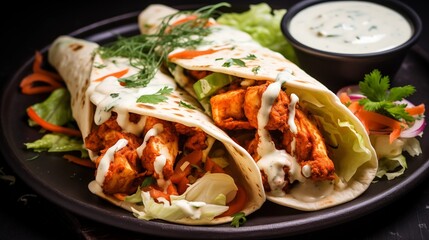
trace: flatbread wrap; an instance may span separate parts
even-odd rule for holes
[[[179,12],[175,9],[159,4],[147,6],[139,15],[139,25],[142,34],[167,34],[173,28],[184,25],[199,27],[205,31],[202,40],[192,46],[172,48],[167,54],[166,64],[179,85],[199,101],[216,125],[224,130],[251,155],[259,167],[268,200],[278,204],[305,211],[312,211],[334,206],[353,200],[366,191],[375,176],[378,164],[375,152],[363,125],[340,101],[336,95],[318,81],[280,54],[263,47],[252,39],[248,34],[228,26],[219,24],[213,18],[199,19],[200,12]]]
[[[63,78],[70,92],[73,115],[81,131],[84,142],[96,167],[94,179],[88,186],[91,192],[133,213],[136,217],[147,220],[158,219],[187,225],[218,224],[229,222],[233,219],[232,215],[238,212],[247,216],[260,208],[265,200],[265,196],[256,164],[249,160],[249,155],[224,132],[214,125],[199,107],[198,103],[184,91],[180,89],[172,78],[160,69],[156,71],[151,79],[138,86],[129,86],[119,80],[134,77],[138,70],[128,59],[119,57],[103,58],[98,51],[100,46],[93,42],[68,36],[60,36],[52,44],[48,53],[48,60]]]

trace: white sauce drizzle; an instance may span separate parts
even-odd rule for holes
[[[276,81],[268,86],[261,99],[261,107],[258,112],[258,133],[260,141],[258,145],[257,151],[260,157],[257,163],[258,167],[266,174],[271,190],[270,195],[281,197],[287,194],[282,189],[286,184],[283,167],[289,167],[289,182],[300,181],[291,189],[290,194],[295,198],[307,202],[313,202],[321,199],[329,195],[334,189],[334,184],[330,181],[314,182],[307,178],[311,177],[311,165],[304,165],[302,168],[294,156],[296,145],[296,140],[294,137],[291,144],[291,155],[284,150],[280,150],[276,149],[269,133],[265,128],[269,120],[269,116],[272,106],[280,91],[283,83],[294,78],[290,71],[284,71],[278,75]],[[300,99],[293,92],[291,95],[291,102],[289,106],[289,113],[288,124],[295,135],[298,131],[294,121],[296,105]]]
[[[137,151],[139,158],[141,158],[144,150],[150,137],[155,136],[162,132],[164,129],[162,124],[161,123],[157,123],[145,134],[143,142],[137,149]]]
[[[293,134],[297,134],[297,127],[294,120],[295,120],[295,114],[296,104],[298,103],[299,99],[297,95],[293,93],[290,95],[291,101],[288,107],[289,112],[288,123],[290,130]]]
[[[202,209],[200,208],[206,205],[206,203],[202,202],[190,202],[186,200],[178,200],[176,201],[175,202],[175,206],[176,205],[187,215],[191,217],[189,218],[196,219],[200,219],[202,214]]]
[[[169,182],[165,181],[164,178],[163,173],[163,169],[167,161],[167,156],[170,156],[169,152],[167,147],[163,147],[160,149],[160,155],[155,158],[154,165],[154,169],[155,171],[158,175],[157,182],[158,186],[162,188],[166,188],[168,186]],[[143,154],[143,152],[147,145],[147,143],[151,137],[155,136],[164,131],[164,127],[161,123],[157,123],[145,134],[143,142],[136,150],[139,157],[141,158]]]
[[[118,124],[122,129],[123,131],[131,133],[137,136],[141,135],[141,134],[146,122],[146,116],[141,116],[139,122],[135,123],[129,121],[129,115],[128,111],[118,110],[120,111],[116,111],[117,113],[117,118],[116,120]]]
[[[114,154],[128,144],[128,141],[125,139],[119,139],[114,145],[107,150],[100,161],[98,166],[97,169],[96,178],[96,182],[101,186],[103,186],[104,180],[110,166],[110,164],[114,159]]]
[[[285,194],[281,189],[286,185],[285,174],[283,170],[284,165],[290,167],[290,175],[289,177],[291,182],[300,177],[299,166],[295,158],[287,153],[285,150],[280,150],[276,149],[269,133],[265,128],[269,120],[269,116],[272,106],[279,94],[282,84],[288,80],[294,78],[290,71],[284,71],[279,74],[275,82],[269,85],[264,93],[263,93],[261,101],[261,106],[258,112],[258,135],[260,141],[258,145],[257,152],[261,157],[257,163],[258,167],[267,175],[268,180],[271,190],[271,194],[278,196],[282,196]]]
[[[92,82],[90,87],[87,93],[90,97],[91,102],[97,107],[94,116],[94,120],[95,124],[100,125],[104,122],[109,119],[111,115],[111,111],[116,111],[119,115],[128,113],[128,106],[135,106],[138,98],[143,95],[153,94],[162,88],[165,87],[176,89],[176,83],[168,78],[164,78],[162,73],[159,71],[146,87],[133,88],[129,88],[122,86],[116,77],[111,76],[106,78],[100,82]],[[130,66],[127,58],[114,58],[115,62],[113,63],[107,59],[104,63],[107,67],[112,69],[108,71],[103,71],[103,74],[107,74],[111,72],[115,72],[121,69],[128,68],[129,70],[126,76],[137,74],[138,70]],[[145,125],[143,120],[136,124],[131,123],[128,119],[123,116],[119,116],[118,124],[126,131],[129,131],[134,133],[138,133],[141,125]],[[91,76],[94,78],[102,77],[103,75],[99,76]]]

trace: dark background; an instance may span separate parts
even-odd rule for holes
[[[3,7],[0,16],[1,48],[0,80],[2,87],[24,63],[33,56],[35,51],[43,49],[59,35],[66,34],[92,23],[111,17],[130,12],[140,11],[149,1],[78,1],[30,1],[26,3],[17,0],[8,3],[8,7]],[[137,239],[146,237],[134,233],[99,224],[90,220],[79,217],[58,207],[33,191],[21,180],[7,164],[3,158],[0,158],[0,170],[7,175],[16,177],[16,182],[12,184],[5,180],[0,180],[0,239],[116,239],[120,237],[124,239]],[[361,239],[429,239],[429,188],[426,184],[427,176],[418,186],[399,199],[375,212],[351,222],[329,229],[292,237],[294,239],[334,238]],[[429,19],[424,7],[424,1],[413,0],[405,2],[419,13],[423,21],[424,27],[422,36],[418,44],[425,52],[429,52]],[[161,3],[186,4],[201,3],[201,1],[156,1]],[[285,8],[298,1],[285,1]],[[249,3],[258,1],[245,1]],[[217,1],[206,1],[210,3]]]

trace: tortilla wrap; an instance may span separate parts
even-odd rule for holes
[[[218,126],[225,130],[234,139],[240,138],[239,131],[255,131],[257,135],[252,135],[240,144],[251,153],[257,163],[263,176],[267,199],[278,204],[305,211],[317,210],[341,204],[357,198],[368,188],[376,174],[378,163],[375,152],[363,125],[340,101],[336,95],[325,86],[280,54],[263,47],[252,39],[248,34],[228,26],[213,23],[207,26],[211,31],[200,44],[191,49],[177,48],[168,54],[168,66],[176,81],[202,104]],[[179,11],[160,4],[152,4],[142,11],[139,16],[139,24],[142,34],[155,33],[159,30],[164,18]],[[261,123],[275,118],[275,111],[285,113],[285,120],[278,129],[268,129],[267,125]],[[267,96],[248,100],[238,91],[245,91],[247,95],[252,87],[256,89],[264,85],[268,89],[263,92]],[[324,169],[321,162],[316,160],[319,147],[328,155],[323,160],[328,165],[333,163],[333,167]],[[257,126],[253,126],[245,109],[257,108]],[[307,123],[312,127],[305,133],[294,130],[294,126]],[[274,104],[280,103],[280,97],[285,91],[288,103],[275,110]],[[181,53],[189,50],[205,53],[191,57],[181,57]],[[317,179],[316,171],[333,171],[324,179]],[[227,120],[232,124],[245,126],[234,135],[235,128],[226,125]],[[180,18],[186,19],[186,15],[177,14],[169,24],[174,27],[173,20],[180,23]],[[303,161],[297,161],[297,155],[304,155],[309,152],[311,156]],[[310,140],[297,143],[298,136],[304,135]],[[293,138],[288,144],[278,143],[287,138]],[[246,145],[245,141],[252,141],[258,147]],[[205,73],[205,77],[197,78],[198,73]],[[226,81],[225,86],[218,87],[222,81]],[[298,111],[304,115],[297,120]],[[310,144],[310,149],[299,151]],[[264,144],[270,144],[271,148],[264,148]],[[277,89],[276,96],[272,93]],[[214,79],[209,76],[219,76]],[[275,139],[281,131],[281,136]]]
[[[97,134],[105,134],[100,139],[107,142],[108,135],[99,129],[112,119],[113,124],[121,128],[112,132],[128,137],[119,139],[99,150],[88,149],[92,161],[96,163],[97,168],[94,181],[89,184],[89,191],[135,214],[140,219],[161,219],[171,222],[190,225],[219,224],[231,221],[231,216],[214,217],[227,209],[224,204],[239,194],[236,186],[242,186],[247,197],[245,205],[240,211],[248,215],[260,208],[265,200],[265,197],[257,167],[250,159],[248,154],[221,130],[213,124],[212,120],[204,114],[195,100],[177,86],[172,77],[158,70],[154,77],[146,87],[129,88],[121,85],[116,74],[127,69],[124,77],[131,76],[139,71],[124,58],[116,58],[102,59],[97,52],[98,44],[68,36],[60,36],[51,45],[48,58],[51,65],[57,70],[64,80],[71,94],[71,103],[74,117],[81,131],[86,146],[98,145],[99,137],[92,132],[98,128]],[[222,150],[219,155],[224,164],[224,173],[208,172],[189,186],[181,196],[170,196],[171,201],[176,200],[175,205],[162,198],[153,199],[144,189],[139,187],[145,177],[152,176],[156,181],[155,187],[159,187],[164,192],[172,185],[165,172],[167,159],[174,150],[177,157],[189,150],[173,144],[178,141],[168,126],[175,126],[178,133],[177,122],[187,130],[206,133],[207,137],[203,143],[208,145],[202,150],[203,162],[213,158],[212,151]],[[132,171],[130,160],[121,163],[118,153],[123,149],[130,147],[133,139],[144,138],[140,147],[129,154],[139,153],[137,160],[150,157],[149,146],[161,146],[155,151],[156,157],[152,166],[156,170],[149,176],[149,168],[141,167],[140,171]],[[142,199],[143,205],[117,199],[110,190],[106,193],[108,183],[115,187],[135,186],[138,194],[126,193]],[[155,94],[164,87],[173,91],[165,96],[165,100],[157,103],[136,102],[138,98],[146,94]],[[176,166],[174,170],[191,168],[190,163],[186,160],[182,166]],[[158,124],[148,127],[149,118]],[[138,116],[139,121],[131,121],[131,115]],[[167,141],[159,143],[150,139],[155,138]],[[165,140],[160,136],[168,136],[175,140]],[[127,172],[132,172],[128,178]],[[143,130],[150,127],[149,131]]]

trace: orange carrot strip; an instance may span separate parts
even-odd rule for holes
[[[197,19],[197,16],[195,15],[190,15],[184,18],[179,19],[176,21],[170,24],[170,27],[173,27],[187,22],[192,21]],[[207,21],[206,25],[204,26],[206,27],[214,25],[213,22]]]
[[[178,195],[178,191],[175,185],[171,183],[167,186],[167,194],[172,195]]]
[[[51,92],[54,90],[63,86],[62,84],[50,76],[49,75],[45,75],[41,73],[32,73],[23,78],[20,84],[21,90],[22,93],[30,95],[33,94],[37,94],[42,93]],[[38,82],[43,83],[43,85],[37,85]]]
[[[202,161],[202,151],[200,150],[196,150],[187,155],[183,157],[176,163],[176,167],[175,168],[174,173],[170,178],[170,179],[173,183],[177,184],[182,180],[180,179],[185,178],[190,174],[191,170],[191,165],[195,165]],[[186,163],[186,161],[190,163],[183,169],[182,165]]]
[[[377,122],[371,121],[366,121],[365,123],[366,127],[367,125],[368,131],[371,130],[380,130],[386,127],[384,124],[381,124]]]
[[[127,195],[123,193],[114,193],[113,196],[117,199],[121,201],[125,201],[125,198],[129,195]]]
[[[389,140],[391,144],[396,138],[398,138],[402,130],[402,123],[398,121],[378,113],[369,111],[362,109],[362,110],[356,113],[356,115],[362,122],[368,126],[368,123],[372,121],[377,123],[391,128],[392,130],[391,135],[390,133]],[[378,130],[376,129],[368,129],[371,130]]]
[[[48,122],[39,116],[36,112],[32,107],[28,107],[27,109],[27,113],[29,117],[43,128],[50,131],[54,132],[61,133],[72,136],[81,136],[81,135],[80,131],[76,130],[77,129],[68,128],[56,125]]]
[[[412,107],[409,107],[405,108],[405,112],[406,111],[411,115],[420,115],[424,114],[425,110],[425,106],[422,102],[422,104]]]
[[[186,177],[182,177],[179,182],[178,184],[177,182],[177,188],[178,194],[183,194],[185,192],[189,185],[188,185],[189,183],[189,179]]]
[[[181,59],[191,59],[200,56],[214,53],[215,52],[222,50],[223,49],[208,49],[206,50],[186,50],[174,53],[169,55],[168,58],[168,59],[172,59],[176,58]]]
[[[43,55],[38,51],[36,51],[35,54],[35,59],[33,63],[33,72],[36,73],[40,73],[44,75],[48,76],[55,80],[61,80],[62,78],[58,74],[42,69]]]
[[[229,209],[225,212],[218,216],[217,217],[231,216],[232,215],[241,211],[244,207],[247,201],[247,195],[243,187],[242,187],[238,185],[238,189],[237,193],[235,197],[232,201],[227,204],[229,207]]]
[[[62,157],[69,161],[79,165],[95,169],[95,165],[91,160],[87,159],[80,158],[69,154],[66,154]]]
[[[176,26],[180,24],[182,24],[189,21],[195,20],[198,17],[195,15],[191,15],[189,16],[188,16],[184,18],[178,20],[170,24],[172,26]]]
[[[212,160],[208,157],[206,160],[205,164],[204,168],[205,166],[205,170],[206,172],[217,173],[224,173],[225,171],[218,165]]]
[[[155,199],[162,197],[168,200],[169,202],[170,200],[170,195],[161,191],[162,190],[159,190],[151,186],[149,188],[149,193],[152,198]]]
[[[360,104],[359,106],[359,102],[355,101],[356,102],[351,102],[349,106],[347,107],[354,113],[355,113],[359,111],[363,108]]]
[[[97,79],[93,80],[93,81],[97,82],[101,82],[102,81],[108,77],[113,76],[117,78],[119,78],[126,74],[127,73],[129,69],[127,68],[125,69],[124,69],[120,71],[108,74]]]
[[[339,98],[341,102],[341,103],[346,104],[351,103],[351,100],[349,96],[346,92],[341,92],[339,96]]]

